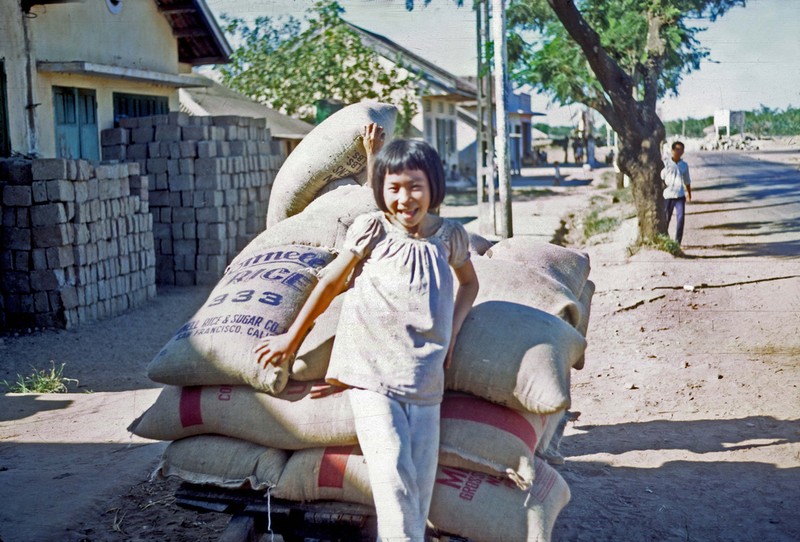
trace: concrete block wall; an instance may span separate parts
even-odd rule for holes
[[[80,160],[52,159],[10,159],[0,161],[0,204],[2,208],[2,246],[0,250],[0,327],[13,328],[44,327],[72,327],[79,324],[113,316],[154,298],[156,294],[153,222],[148,205],[148,177],[141,175],[139,164],[98,164]]]
[[[101,137],[103,158],[140,164],[141,173],[150,179],[150,210],[153,216],[158,283],[179,285],[216,284],[232,258],[265,227],[267,205],[273,179],[283,160],[278,143],[273,141],[264,120],[233,116],[193,117],[181,112],[161,116],[123,119],[120,127],[103,131]]]

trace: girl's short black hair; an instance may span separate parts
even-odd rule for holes
[[[444,200],[445,192],[445,174],[440,157],[435,149],[427,141],[399,139],[387,144],[375,157],[372,180],[375,200],[379,208],[384,212],[388,211],[383,195],[384,182],[387,174],[396,174],[406,170],[419,170],[425,173],[429,182],[431,194],[430,210],[438,208]]]

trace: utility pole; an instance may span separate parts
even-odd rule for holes
[[[508,146],[508,101],[506,33],[505,0],[492,0],[492,34],[494,46],[494,73],[496,112],[496,125],[495,148],[498,172],[500,204],[500,220],[496,227],[496,233],[502,238],[510,238],[513,234],[512,223],[510,169]]]
[[[496,235],[496,197],[494,179],[494,136],[491,61],[488,57],[488,45],[491,41],[489,0],[479,0],[475,3],[476,19],[477,71],[476,85],[477,89],[476,134],[476,157],[477,197],[479,230],[482,235]]]

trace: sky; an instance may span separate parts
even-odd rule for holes
[[[699,34],[701,44],[711,50],[710,58],[702,63],[699,70],[686,76],[676,97],[667,97],[659,102],[658,111],[663,120],[712,116],[716,109],[753,110],[763,105],[772,108],[800,107],[800,0],[748,0],[746,8],[736,7],[715,22],[697,20],[697,25],[708,28]],[[338,0],[345,10],[344,18],[352,23],[385,36],[421,56],[457,75],[474,75],[476,68],[475,17],[470,0],[463,1],[464,7],[459,8],[453,0],[433,0],[426,8],[421,0],[417,0],[417,7],[411,12],[405,11],[405,0]],[[225,13],[249,19],[262,15],[276,17],[292,15],[301,19],[306,9],[314,4],[314,0],[205,0],[215,16]],[[533,109],[547,114],[540,120],[552,125],[567,125],[576,123],[580,106],[557,107],[546,96],[533,93]]]

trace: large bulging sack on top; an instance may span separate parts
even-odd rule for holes
[[[478,542],[513,541],[549,541],[553,526],[559,514],[570,498],[570,491],[566,483],[557,472],[537,457],[535,464],[536,478],[529,490],[520,490],[510,480],[454,467],[439,466],[433,492],[429,520],[437,530]],[[271,494],[276,497],[296,501],[330,500],[374,505],[374,499],[381,498],[380,493],[373,495],[366,463],[357,446],[343,446],[320,449],[309,449],[294,453],[287,463],[281,478]]]
[[[244,384],[269,393],[277,393],[285,386],[288,379],[289,365],[263,367],[256,362],[252,349],[262,337],[284,333],[291,324],[316,283],[318,271],[333,260],[334,254],[327,249],[296,245],[286,245],[262,249],[252,242],[234,260],[202,306],[188,322],[181,327],[150,363],[147,368],[148,377],[157,382],[179,386],[220,384],[231,385]]]
[[[577,329],[586,328],[589,311],[580,301],[577,294],[573,293],[568,286],[558,280],[557,276],[549,275],[537,269],[515,261],[507,261],[482,257],[471,258],[481,286],[475,304],[487,301],[505,301],[517,303],[538,309],[563,319]]]
[[[237,489],[265,490],[276,485],[283,471],[290,453],[284,450],[264,447],[254,443],[218,435],[201,435],[173,441],[165,450],[160,463],[154,473],[154,477],[175,477],[190,483]]]
[[[588,255],[584,252],[544,242],[522,236],[504,239],[492,246],[486,253],[490,258],[520,262],[539,270],[548,276],[552,277],[569,288],[575,296],[580,296],[590,272],[590,263]]]
[[[271,190],[267,218],[267,228],[271,227],[282,220],[301,212],[324,186],[334,180],[355,175],[366,167],[366,153],[363,146],[362,131],[365,125],[374,122],[383,128],[388,142],[394,132],[397,110],[395,106],[384,103],[366,101],[350,105],[336,112],[313,129],[289,155],[277,174]]]
[[[543,414],[553,413],[570,407],[570,369],[583,358],[587,341],[576,329],[558,317],[521,304],[501,301],[488,301],[473,306],[456,339],[452,365],[445,373],[445,387],[449,390],[465,392],[514,409]]]
[[[338,251],[343,244],[347,230],[355,218],[362,214],[378,211],[371,188],[352,185],[344,185],[325,193],[313,201],[300,213],[279,222],[257,236],[250,244],[254,247],[262,249],[289,243],[318,247],[325,247]]]

